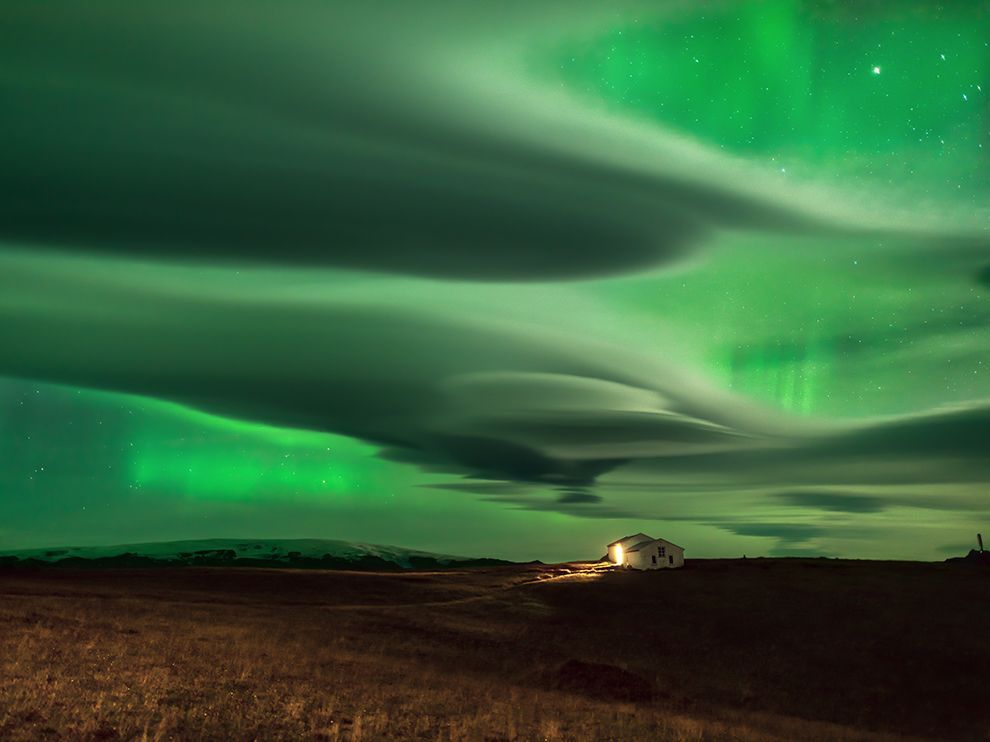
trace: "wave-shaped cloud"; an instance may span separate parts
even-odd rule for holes
[[[132,274],[116,274],[102,261],[53,264],[32,256],[0,256],[0,374],[162,397],[227,416],[350,435],[382,446],[395,458],[490,478],[583,485],[630,457],[680,455],[745,448],[778,437],[784,426],[776,416],[698,382],[679,368],[589,340],[519,324],[467,317],[454,319],[410,304],[376,305],[361,298],[276,300],[252,290],[219,291],[213,296],[154,279],[142,282]]]
[[[285,299],[252,288],[226,288],[211,295],[185,285],[114,270],[107,260],[51,262],[31,255],[0,255],[0,374],[159,397],[227,416],[349,435],[378,445],[387,458],[480,479],[559,487],[563,494],[554,507],[594,511],[599,500],[586,489],[613,471],[647,472],[658,487],[728,477],[737,486],[777,488],[871,483],[976,481],[990,477],[990,406],[981,403],[944,411],[847,423],[813,423],[769,412],[697,381],[689,369],[569,334],[506,321],[437,315],[412,303],[371,304],[357,297]]]
[[[776,355],[803,358],[808,334],[837,354],[869,356],[887,369],[933,350],[911,340],[966,330],[969,353],[985,320],[972,301],[948,302],[952,281],[985,298],[987,213],[961,203],[949,214],[913,202],[899,210],[877,193],[780,174],[660,125],[617,114],[531,76],[523,59],[550,37],[597,33],[631,8],[663,15],[665,4],[582,0],[477,4],[432,0],[413,3],[301,2],[92,2],[11,0],[0,29],[0,332],[0,374],[155,397],[234,418],[343,434],[375,444],[383,458],[464,478],[438,485],[514,506],[594,518],[666,518],[779,541],[781,550],[811,550],[831,518],[881,518],[902,507],[984,512],[982,489],[990,478],[990,407],[986,401],[896,417],[822,422],[777,414],[699,380],[696,367],[657,331],[664,310],[642,303],[650,331],[636,332],[636,312],[606,318],[590,289],[573,317],[548,285],[493,287],[317,270],[280,287],[279,266],[298,265],[488,281],[561,280],[643,270],[682,259],[728,229],[812,256],[793,271],[747,275],[744,282],[771,287],[772,301],[720,303],[722,286],[713,281],[698,300],[716,306],[704,333],[745,315],[792,311],[804,296],[782,300],[772,281],[809,285],[806,317],[787,332],[725,345],[745,364]],[[807,275],[826,262],[829,239],[771,241],[773,232],[855,236],[894,302],[898,291],[940,276],[938,302],[917,299],[925,316],[867,323],[829,322],[824,304],[847,301],[841,278],[829,293],[811,290]],[[191,263],[225,264],[220,270],[184,270]],[[464,311],[467,292],[478,292],[476,311]],[[852,302],[843,316],[874,311]],[[889,344],[901,355],[869,355]]]
[[[8,2],[0,38],[0,94],[6,100],[0,126],[0,239],[65,249],[157,256],[185,261],[296,263],[484,280],[560,279],[629,271],[678,259],[718,228],[796,230],[903,229],[904,220],[883,222],[882,211],[851,207],[817,191],[785,185],[704,145],[618,117],[530,79],[519,60],[535,40],[607,23],[615,12],[588,2],[556,4],[499,3],[497,8],[448,2],[365,4],[247,2],[236,7],[210,3],[77,3],[61,0],[52,3]],[[951,231],[943,224],[933,229],[944,240]]]

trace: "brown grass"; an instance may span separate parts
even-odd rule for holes
[[[901,736],[983,738],[990,729],[990,712],[980,678],[990,658],[990,642],[982,631],[987,603],[987,571],[920,564],[750,560],[743,562],[695,562],[677,573],[596,573],[566,568],[520,567],[440,573],[393,574],[200,568],[82,572],[56,569],[0,571],[0,740],[67,739],[347,739],[501,740],[658,739],[865,739]],[[632,695],[612,690],[624,684],[641,688]]]

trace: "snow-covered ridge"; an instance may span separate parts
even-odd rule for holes
[[[107,560],[126,557],[137,557],[161,562],[187,564],[236,562],[240,566],[250,566],[249,560],[261,564],[283,563],[287,566],[321,566],[313,562],[326,562],[328,566],[346,566],[337,563],[351,563],[364,568],[373,567],[381,561],[403,569],[437,566],[464,566],[505,563],[500,560],[472,558],[413,550],[400,547],[320,539],[204,539],[166,542],[76,547],[43,548],[0,552],[0,557],[14,557],[18,560],[36,560],[49,563],[57,563],[63,560]]]

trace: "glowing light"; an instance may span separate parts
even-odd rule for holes
[[[875,66],[871,69],[874,75],[878,75],[881,73],[881,69],[879,66]]]
[[[615,550],[615,561],[616,565],[622,565],[624,557],[623,547],[620,545],[616,545]]]

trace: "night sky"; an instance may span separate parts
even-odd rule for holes
[[[550,1],[285,2],[5,0],[0,33],[0,548],[221,537],[321,537],[510,559],[596,558],[610,540],[641,530],[685,545],[689,556],[798,555],[936,559],[966,551],[990,517],[990,2],[633,2]]]

